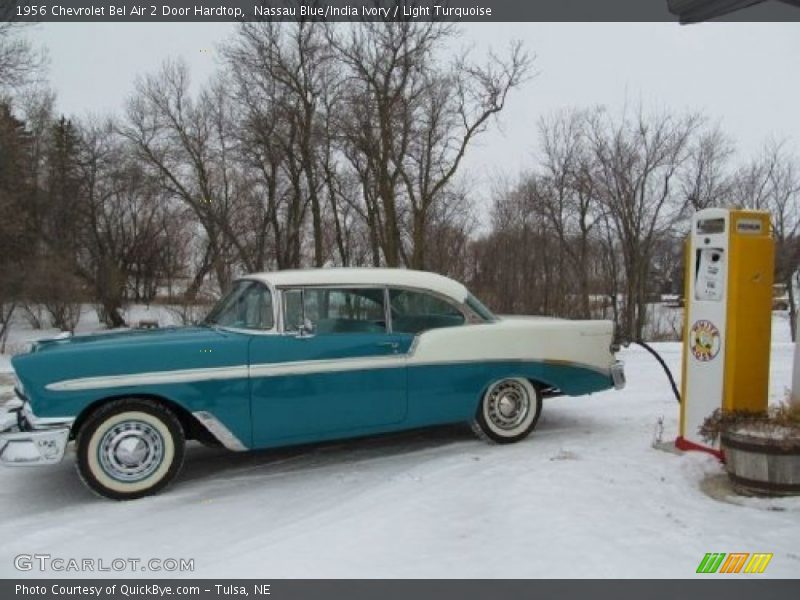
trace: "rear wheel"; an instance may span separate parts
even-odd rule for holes
[[[131,398],[117,400],[104,405],[91,415],[80,429],[77,441],[77,468],[84,482],[97,493],[108,498],[120,500],[134,499],[153,494],[167,486],[178,474],[183,462],[185,442],[184,433],[180,423],[174,414],[166,407],[152,400]]]
[[[493,382],[483,395],[473,423],[473,430],[481,437],[495,443],[512,443],[523,439],[529,435],[536,425],[541,411],[542,403],[541,393],[529,380],[522,378],[505,378]]]

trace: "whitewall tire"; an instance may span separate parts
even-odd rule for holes
[[[172,411],[163,405],[149,399],[126,398],[109,402],[92,413],[80,429],[77,440],[77,468],[84,482],[97,493],[108,498],[120,500],[134,499],[153,494],[167,486],[178,474],[183,462],[185,442],[184,433],[180,423]]]
[[[472,425],[477,434],[488,441],[498,443],[512,443],[523,439],[529,435],[536,425],[542,408],[541,392],[528,380],[523,378],[504,378],[490,383],[482,397]]]

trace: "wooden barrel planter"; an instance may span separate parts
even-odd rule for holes
[[[736,490],[745,494],[777,496],[800,495],[800,438],[795,430],[779,427],[757,428],[751,427],[732,428],[721,433],[721,443],[725,458],[727,472]]]

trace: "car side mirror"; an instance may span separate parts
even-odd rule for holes
[[[313,337],[315,334],[315,328],[313,322],[308,319],[304,319],[298,330],[298,337],[308,338],[309,337]]]

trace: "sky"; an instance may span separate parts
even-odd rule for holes
[[[496,180],[515,177],[535,160],[537,120],[565,108],[604,105],[617,114],[626,106],[641,104],[652,110],[701,111],[734,139],[743,157],[756,154],[766,139],[786,140],[793,149],[800,147],[800,23],[707,23],[685,27],[672,23],[466,23],[456,49],[471,47],[477,59],[490,48],[502,51],[511,40],[521,40],[535,57],[535,77],[511,95],[499,121],[468,151],[462,172],[485,197]],[[219,66],[218,44],[236,33],[236,25],[229,23],[44,23],[28,31],[30,39],[49,49],[50,61],[49,81],[58,95],[58,109],[68,115],[120,113],[138,75],[155,71],[166,58],[181,56],[189,63],[195,85],[203,83]]]

